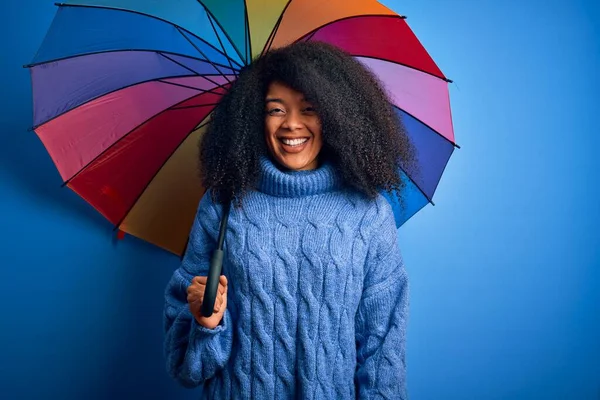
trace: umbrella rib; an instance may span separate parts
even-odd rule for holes
[[[160,51],[156,53],[158,54],[164,58],[165,58],[170,61],[187,70],[198,76],[201,75],[196,71],[173,59],[169,57],[162,52],[161,53]]]
[[[203,92],[202,94],[212,91],[213,90],[207,89],[202,89],[192,86],[182,84],[174,82],[166,81],[161,78],[162,79],[155,80],[158,82],[167,84],[184,88],[195,90]]]
[[[200,76],[196,74],[197,75],[177,75],[158,78],[154,78],[143,81],[132,83],[106,92],[93,97],[81,103],[76,106],[63,111],[56,115],[28,129],[30,131],[34,131],[43,125],[48,123],[74,110],[100,98],[122,90],[127,89],[131,87],[161,80],[162,79],[173,79],[189,77]],[[222,85],[210,79],[206,75],[202,75],[202,77],[208,80],[215,85],[219,86]],[[208,90],[203,90],[207,92],[212,92],[215,88]],[[200,91],[202,91],[201,89],[193,88]],[[166,83],[171,83],[169,82],[163,82]]]
[[[61,3],[55,3],[56,6],[61,7],[68,7],[91,8],[98,9],[115,10],[132,13],[154,19],[165,23],[175,27],[179,30],[183,30],[194,37],[211,47],[216,51],[220,53],[227,58],[229,58],[228,55],[223,53],[213,45],[195,34],[184,28],[172,22],[156,16],[133,10],[123,8],[106,6],[94,5],[71,4]],[[230,60],[232,61],[241,68],[242,66],[234,60]],[[32,66],[37,64],[32,64],[25,66],[27,67]]]
[[[426,123],[412,114],[392,103],[390,103],[393,107],[398,109],[405,113],[432,131],[439,136],[444,140],[452,145],[452,146],[460,149],[460,146],[449,139],[436,130]]]
[[[318,30],[313,30],[313,32],[309,34],[311,36],[308,36],[305,40],[306,42],[307,40],[307,42],[311,40],[313,36],[317,33]]]
[[[219,71],[222,76],[230,83],[232,83],[231,82],[221,70],[215,66],[215,64],[197,47],[177,26],[177,29],[182,36],[211,64],[218,71]]]
[[[148,14],[138,11],[125,8],[117,7],[103,6],[93,5],[75,4],[55,3],[58,5],[64,7],[73,7],[96,8],[100,8],[110,10],[116,10],[133,13],[134,14],[140,15],[158,20],[175,27],[180,31],[184,31],[190,35],[194,37],[223,55],[230,63],[233,62],[239,67],[243,67],[238,62],[230,58],[227,53],[223,52],[216,47],[212,44],[203,39],[199,36],[185,28],[171,21],[158,17],[154,15]],[[218,34],[217,37],[218,40]]]
[[[106,50],[83,53],[79,53],[74,55],[55,58],[40,62],[36,63],[32,63],[23,65],[23,68],[31,68],[42,65],[47,64],[63,61],[80,57],[109,53],[130,52],[146,52],[161,53],[170,54],[206,62],[210,62],[209,60],[203,59],[197,57],[193,57],[187,54],[176,53],[167,51],[153,49],[137,48],[131,48],[129,49],[122,49]],[[217,65],[221,67],[228,68],[230,67],[216,62],[212,62],[213,65]]]
[[[428,203],[430,203],[434,206],[435,206],[434,202],[429,197],[414,180],[404,169],[403,167],[399,168],[403,171],[405,175],[413,184],[426,199],[427,199]]]
[[[175,153],[193,132],[205,126],[210,123],[210,120],[205,122],[198,126],[196,126],[185,136],[171,153],[166,158],[162,165],[160,166],[149,180],[143,190],[141,190],[139,194],[128,209],[120,220],[115,226],[113,230],[120,229],[121,224],[123,223],[127,216],[135,206],[144,193],[148,188],[163,168]]]
[[[274,40],[274,38],[278,30],[285,13],[288,9],[289,5],[291,4],[292,0],[289,0],[284,8],[281,13],[275,25],[268,38],[262,53],[263,54],[269,51]]]
[[[243,58],[240,51],[238,48],[235,43],[224,28],[220,23],[216,17],[202,1],[203,0],[197,0],[204,8],[209,16],[209,20],[214,18],[214,20],[220,28],[223,33],[227,38],[240,58],[243,59],[244,57]],[[215,32],[223,49],[224,52],[225,50],[219,38],[219,35]],[[212,20],[211,23],[212,25]],[[213,28],[214,30],[214,25]]]
[[[453,81],[447,78],[436,75],[432,73],[416,67],[403,63],[379,57],[372,56],[368,56],[353,54],[354,57],[358,57],[362,58],[378,60],[402,66],[428,75],[446,82],[447,83],[453,83]]]
[[[446,141],[453,145],[453,149],[451,150],[450,155],[444,164],[444,166],[441,171],[440,176],[442,176],[453,153],[455,147],[460,149],[460,147],[456,144],[446,138],[438,132],[411,114],[405,111],[394,105],[392,106],[401,110],[424,125],[430,129],[435,133],[440,136]],[[433,201],[407,172],[404,168],[401,168],[404,172],[407,177],[422,194],[428,201],[430,203],[434,206],[436,205]],[[433,189],[434,194],[439,184],[439,179]]]
[[[219,43],[225,53],[226,53],[225,49],[221,40],[215,27],[213,23],[213,19],[208,11],[207,9],[207,12],[209,20],[209,21],[214,32],[216,37],[217,37]],[[237,74],[235,72],[235,70],[229,59],[228,59],[230,66],[232,70],[236,76],[237,78]],[[237,53],[237,48],[236,51]]]
[[[213,76],[212,75],[204,74],[199,74],[195,71],[194,71],[180,63],[175,60],[174,60],[163,54],[161,54],[162,56],[175,63],[189,70],[194,73],[198,76],[201,76],[205,78],[205,79],[218,86],[221,85],[221,84],[209,78],[209,76]],[[215,68],[219,73],[218,76],[223,76],[223,74]],[[160,78],[163,79],[165,78]]]
[[[245,23],[245,44],[244,44],[246,55],[245,53],[246,59],[246,63],[249,64],[252,58],[252,47],[250,31],[249,17],[248,15],[247,0],[244,0]]]
[[[50,33],[50,29],[47,29],[41,42],[39,43],[43,44],[47,39]],[[50,28],[53,25],[58,16],[58,15],[57,11],[55,13],[50,24]],[[39,54],[41,49],[41,44],[37,49],[33,58],[33,59],[37,58],[38,54]],[[31,63],[21,66],[24,68],[30,68],[36,64]],[[55,6],[57,6],[57,3],[55,3]]]
[[[222,85],[220,83],[209,78],[210,75],[199,74],[195,71],[193,71],[185,66],[181,64],[181,66],[193,72],[202,77],[211,83],[213,83],[218,86]],[[230,84],[232,82],[224,76],[222,72],[215,68],[219,73],[218,77],[219,76],[223,76]],[[178,62],[168,57],[163,54],[162,56],[173,62],[177,64],[179,64]]]
[[[208,104],[194,105],[177,107],[171,107],[171,109],[175,110],[186,109],[197,108],[207,106],[216,106],[220,103],[206,103]]]
[[[404,172],[405,174],[408,178],[414,185],[433,206],[435,206],[435,204],[432,199],[429,198],[429,197],[414,180],[404,169],[405,168],[401,168]],[[451,150],[450,155],[444,164],[444,166],[441,171],[440,176],[440,177],[444,175],[443,174],[453,153]],[[439,184],[440,180],[438,180],[433,189],[433,194],[436,191]]]
[[[172,106],[165,109],[151,116],[141,123],[137,125],[101,152],[72,176],[65,181],[63,183],[61,186],[65,186],[83,171],[97,160],[109,150],[139,128],[141,126],[147,123],[154,118],[159,116],[177,106],[185,102],[190,100],[190,99],[206,92],[205,90],[203,93],[196,94],[180,101]],[[219,87],[223,88],[229,84],[224,84]],[[203,91],[196,89],[201,92]]]
[[[263,49],[263,54],[267,53],[271,48],[271,46],[274,40],[275,35],[279,28],[281,23],[281,19],[279,19],[276,24],[274,28],[274,29],[269,36],[264,48]]]

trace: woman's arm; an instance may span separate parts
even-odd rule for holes
[[[220,217],[207,192],[200,202],[190,235],[188,246],[181,265],[173,274],[165,291],[164,325],[165,333],[164,347],[168,374],[186,387],[196,387],[214,376],[216,372],[224,367],[230,356],[232,340],[232,322],[228,311],[226,310],[220,323],[215,329],[208,329],[199,324],[191,313],[187,300],[187,289],[194,276],[207,276],[210,258],[216,242],[215,237],[219,227]]]
[[[375,232],[368,255],[364,283],[363,293],[356,316],[357,368],[355,379],[357,385],[358,399],[407,399],[406,387],[405,334],[408,311],[408,281],[397,240],[397,233],[392,210],[386,205],[379,208],[383,214],[383,223]]]

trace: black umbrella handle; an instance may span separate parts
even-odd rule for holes
[[[201,310],[202,316],[209,318],[213,313],[219,283],[219,279],[221,274],[223,257],[223,250],[216,249],[213,254],[210,262],[210,266]]]
[[[223,246],[230,208],[230,203],[228,202],[224,205],[219,234],[217,243],[217,247],[214,251],[210,261],[210,265],[207,280],[205,291],[201,308],[201,312],[202,316],[207,318],[212,316],[218,288],[222,267],[224,253],[223,250]]]

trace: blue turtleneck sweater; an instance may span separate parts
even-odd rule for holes
[[[183,262],[172,276],[165,293],[165,350],[168,373],[186,387],[202,386],[203,398],[216,399],[406,399],[405,332],[408,304],[407,276],[399,250],[393,212],[383,196],[373,201],[343,187],[331,164],[312,171],[282,172],[266,158],[261,160],[260,184],[244,200],[242,208],[232,207],[226,237],[223,273],[228,279],[228,306],[220,325],[213,329],[203,328],[191,315],[186,299],[186,289],[195,275],[207,275],[209,261],[218,232],[221,208],[205,195],[200,202]]]

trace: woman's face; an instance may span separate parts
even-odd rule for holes
[[[321,123],[316,111],[304,98],[302,94],[279,82],[274,82],[270,84],[266,98],[265,131],[265,139],[271,155],[282,167],[292,170],[309,170],[318,168],[318,156],[322,147]]]

